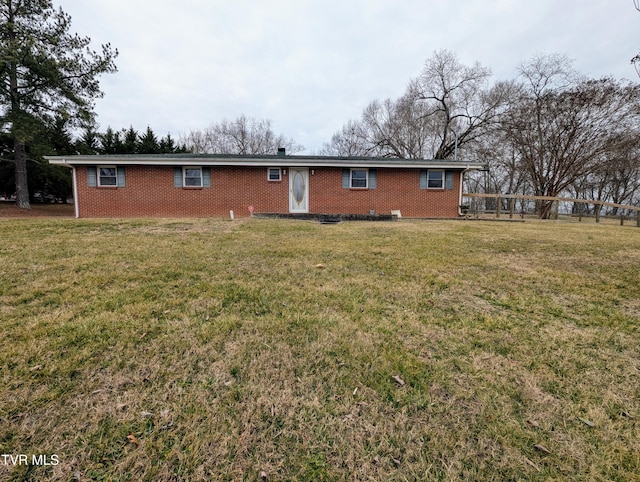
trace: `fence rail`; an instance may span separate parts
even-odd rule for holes
[[[464,193],[463,197],[489,198],[502,199],[516,199],[533,200],[550,201],[569,202],[589,204],[625,209],[637,211],[640,211],[640,207],[597,200],[588,200],[562,197],[542,196],[511,194],[499,194]]]
[[[512,219],[515,209],[515,200],[550,201],[556,203],[556,218],[559,202],[579,203],[588,205],[590,204],[595,206],[595,214],[596,222],[600,222],[600,211],[603,206],[627,210],[636,212],[637,224],[640,228],[640,206],[634,206],[598,200],[588,200],[564,197],[542,196],[514,194],[490,193],[491,194],[475,193],[465,193],[462,197],[475,198],[496,199],[496,207],[495,212],[496,218],[500,217],[502,209],[501,199],[509,199],[509,215]],[[620,216],[622,225],[624,222],[624,216]],[[580,219],[583,214],[580,213]]]

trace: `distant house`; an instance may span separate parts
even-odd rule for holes
[[[353,157],[292,156],[281,153],[277,155],[244,156],[234,155],[152,155],[56,156],[47,158],[51,164],[67,166],[72,169],[76,217],[227,217],[232,210],[236,216],[248,216],[253,213],[368,214],[399,214],[403,217],[438,218],[456,217],[460,215],[463,175],[469,170],[482,168],[481,164],[450,161]]]

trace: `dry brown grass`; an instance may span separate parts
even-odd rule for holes
[[[640,287],[639,229],[629,227],[535,223],[518,224],[461,222],[348,223],[332,226],[290,221],[156,220],[77,221],[70,220],[0,220],[0,317],[4,336],[0,340],[0,442],[3,454],[57,454],[61,463],[49,467],[0,464],[0,479],[11,480],[262,480],[345,480],[640,480],[640,402],[638,334]]]

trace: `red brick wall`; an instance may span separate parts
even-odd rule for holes
[[[377,214],[388,214],[393,210],[400,210],[403,217],[458,217],[459,189],[460,172],[454,173],[454,184],[452,190],[428,190],[420,189],[420,169],[377,169],[377,187],[373,189],[342,189],[342,168],[316,168],[313,176],[310,169],[309,194],[309,211],[315,213],[368,214],[372,209]]]
[[[125,166],[126,186],[121,188],[99,187],[87,187],[87,168],[80,166],[77,170],[79,217],[228,217],[231,209],[236,216],[249,216],[248,206],[254,206],[255,212],[289,213],[289,184],[288,169],[283,169],[282,181],[268,181],[266,167],[211,167],[211,188],[186,189],[174,187],[174,168],[170,166]],[[342,168],[309,168],[309,213],[351,214],[369,214],[371,209],[377,214],[389,214],[391,210],[399,209],[404,217],[457,217],[460,174],[455,171],[453,190],[420,190],[420,169],[377,169],[377,188],[368,190],[342,189]]]

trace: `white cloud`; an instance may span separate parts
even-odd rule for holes
[[[119,49],[118,73],[101,78],[105,97],[96,104],[100,126],[145,128],[149,124],[159,135],[180,133],[244,114],[273,120],[274,129],[303,143],[309,151],[317,151],[349,118],[356,118],[371,100],[400,96],[410,79],[419,73],[426,59],[442,47],[456,52],[464,64],[476,61],[492,68],[496,79],[514,78],[516,65],[541,52],[567,54],[581,72],[596,77],[608,74],[634,79],[635,72],[628,62],[640,46],[636,42],[640,14],[634,10],[632,2],[557,0],[456,0],[362,0],[290,1],[158,0],[150,4],[142,0],[59,0],[58,4],[73,18],[72,29],[93,39],[96,44],[108,42]]]

